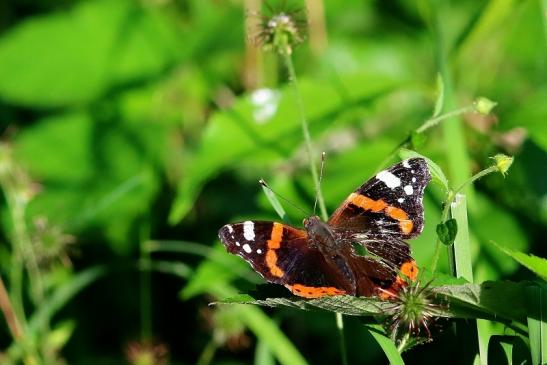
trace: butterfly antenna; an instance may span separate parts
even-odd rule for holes
[[[318,188],[317,188],[315,200],[314,205],[313,213],[315,216],[316,212],[316,209],[320,192],[322,179],[323,177],[323,172],[326,155],[325,151],[324,153],[323,151],[321,155],[321,160],[320,171]]]
[[[306,211],[298,206],[288,199],[284,197],[276,192],[269,186],[265,180],[261,179],[260,178],[259,183],[259,184],[273,193],[274,195],[290,205],[295,208],[302,212],[307,216],[309,216],[309,212]]]

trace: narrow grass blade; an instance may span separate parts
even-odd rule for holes
[[[258,340],[265,343],[279,362],[284,365],[303,365],[308,363],[298,350],[279,328],[276,323],[265,314],[260,308],[253,306],[240,305],[236,307],[239,312],[239,317],[250,331],[254,333]],[[212,294],[218,298],[232,297],[236,294],[236,290],[232,287],[228,285],[224,285],[221,287],[216,287],[212,288]]]
[[[533,272],[547,282],[547,259],[527,254],[504,247],[492,241],[489,242],[495,246],[495,247],[515,260]]]
[[[456,220],[458,229],[457,235],[454,241],[453,247],[454,267],[454,276],[463,278],[470,282],[473,282],[472,260],[471,255],[470,242],[468,226],[466,198],[464,194],[457,194],[450,208],[452,218]]]
[[[404,362],[395,344],[389,337],[385,336],[384,332],[380,325],[368,325],[369,331],[374,338],[380,346],[386,355],[391,365],[404,365]]]
[[[534,365],[547,363],[547,285],[536,285],[528,288],[528,309],[529,315],[527,321],[528,322],[530,346],[532,361]]]
[[[263,311],[256,307],[252,306],[239,306],[240,317],[248,328],[260,339],[265,342],[275,355],[278,360],[281,364],[292,365],[300,365],[307,364],[307,362],[297,349],[278,327]]]
[[[107,272],[104,267],[92,267],[77,274],[67,283],[59,287],[38,309],[29,321],[29,328],[31,332],[37,332],[43,330],[46,325],[50,322],[51,318],[82,290]]]
[[[191,267],[181,262],[162,261],[152,260],[146,264],[146,268],[152,271],[155,271],[160,273],[169,274],[185,279],[189,278],[192,275],[193,271]],[[139,265],[141,269],[144,268]]]
[[[435,108],[432,116],[433,118],[439,116],[443,109],[444,105],[445,94],[444,93],[444,82],[442,77],[440,73],[437,76],[437,97],[435,105]]]
[[[452,218],[456,220],[458,228],[458,232],[452,248],[451,254],[452,260],[453,272],[456,277],[461,277],[473,283],[472,256],[471,258],[470,240],[467,215],[467,207],[465,194],[457,194],[450,208]],[[477,322],[478,339],[480,363],[483,365],[487,365],[488,345],[490,337],[492,334],[490,323],[487,321],[478,319]]]
[[[255,351],[254,361],[254,365],[275,365],[275,360],[272,353],[267,345],[263,340],[259,340],[257,343]]]
[[[264,184],[262,180],[261,181],[262,188],[267,198],[274,209],[284,222],[290,224],[290,219],[279,201],[276,196],[273,192],[265,183]]]

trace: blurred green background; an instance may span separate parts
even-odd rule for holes
[[[264,177],[277,192],[310,211],[314,197],[295,101],[287,84],[286,70],[273,53],[265,53],[251,41],[257,34],[259,0],[106,0],[3,0],[0,4],[0,184],[3,191],[1,210],[0,272],[23,332],[16,345],[4,318],[0,327],[0,363],[91,364],[247,364],[297,363],[304,358],[312,364],[338,363],[340,358],[333,314],[234,306],[208,307],[209,302],[248,290],[262,280],[241,260],[225,253],[216,236],[219,226],[242,219],[278,219],[256,181]],[[407,135],[431,116],[438,96],[437,76],[444,80],[444,113],[469,105],[480,95],[500,103],[491,116],[467,113],[430,130],[417,150],[441,165],[454,187],[492,162],[488,157],[500,152],[516,156],[508,176],[487,176],[468,191],[475,281],[534,277],[488,243],[491,239],[502,246],[546,257],[547,212],[547,52],[546,4],[540,0],[436,0],[357,1],[311,0],[290,5],[307,9],[310,23],[306,42],[294,51],[295,65],[316,151],[328,152],[322,189],[330,213],[357,186],[372,175]],[[461,346],[466,340],[447,329],[436,336],[434,342],[404,354],[409,363],[449,357],[467,364],[474,352]],[[427,268],[431,260],[443,196],[431,185],[425,195],[426,225],[423,234],[411,244],[419,266]],[[350,363],[386,363],[383,353],[357,319],[345,321]],[[286,206],[293,223],[305,218],[299,210]],[[441,271],[448,271],[445,255],[440,259]],[[138,362],[150,354],[152,362]],[[274,10],[284,5],[271,1]]]

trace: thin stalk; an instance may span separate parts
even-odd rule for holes
[[[425,122],[418,128],[416,130],[417,133],[422,133],[431,128],[437,125],[441,122],[448,119],[467,113],[472,112],[476,109],[474,105],[470,105],[465,107],[464,107],[451,111],[434,118],[430,119]]]
[[[198,365],[207,365],[211,364],[211,363],[218,348],[218,347],[214,339],[211,339],[205,347],[196,363]]]
[[[12,306],[10,299],[3,281],[0,276],[0,309],[4,316],[11,334],[15,341],[20,341],[23,337],[23,331],[16,314]]]
[[[344,325],[343,316],[340,312],[335,314],[337,328],[339,333],[339,344],[341,352],[342,360],[342,364],[347,365],[348,363],[346,347],[344,329]]]
[[[289,81],[292,87],[300,118],[310,166],[310,170],[316,191],[318,204],[320,209],[322,219],[327,222],[328,216],[324,200],[320,188],[320,183],[316,165],[313,161],[313,151],[311,138],[305,113],[303,100],[298,87],[296,75],[293,63],[290,54],[289,47],[281,47],[280,52],[289,74]],[[342,359],[342,365],[348,365],[346,351],[344,334],[343,317],[341,313],[336,313],[336,320],[340,341],[340,348]]]
[[[140,271],[140,310],[141,332],[141,340],[149,340],[152,332],[152,321],[151,314],[152,310],[151,295],[151,251],[146,249],[145,245],[149,236],[149,232],[148,225],[143,225],[144,228],[141,230],[140,245],[140,261],[141,265],[139,265]]]
[[[318,173],[316,165],[313,161],[313,151],[311,138],[305,113],[304,103],[298,87],[296,75],[293,62],[288,50],[282,50],[280,53],[287,68],[289,75],[289,79],[294,95],[302,127],[309,163],[310,170],[314,184],[322,219],[326,221],[328,217],[324,200],[320,188]]]

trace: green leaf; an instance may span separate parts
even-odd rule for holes
[[[195,154],[189,156],[186,171],[178,186],[177,197],[173,204],[169,218],[171,224],[177,223],[188,213],[196,197],[205,181],[235,163],[263,167],[267,164],[274,164],[280,161],[286,161],[303,141],[300,125],[292,97],[292,91],[284,87],[279,96],[271,99],[271,107],[275,112],[263,120],[259,112],[263,105],[257,103],[253,94],[241,96],[229,110],[224,110],[213,115],[203,133],[200,145]],[[331,118],[335,115],[354,105],[359,105],[368,102],[393,89],[396,84],[392,79],[367,75],[367,81],[360,84],[355,80],[364,79],[364,75],[342,75],[337,82],[327,83],[323,81],[304,79],[299,84],[304,101],[312,135],[326,132],[332,125]],[[342,96],[338,81],[352,85],[351,94]],[[279,91],[270,89],[272,95]],[[320,124],[324,126],[318,130]]]
[[[375,297],[336,296],[313,299],[305,299],[297,296],[259,299],[255,299],[251,296],[246,294],[221,300],[218,304],[251,304],[272,307],[287,307],[305,310],[321,310],[340,313],[345,315],[356,316],[382,315],[386,313],[392,305],[388,302]]]
[[[0,97],[14,103],[38,107],[58,107],[87,102],[98,97],[109,87],[117,83],[126,82],[159,73],[172,61],[180,44],[175,35],[174,26],[158,13],[146,12],[145,7],[131,1],[92,0],[80,3],[68,11],[61,11],[31,18],[18,24],[0,38]]]
[[[456,219],[450,219],[445,222],[441,223],[437,225],[436,230],[438,236],[442,243],[448,246],[453,244],[457,234],[457,229],[458,227]]]
[[[92,153],[93,121],[89,114],[80,112],[58,114],[52,117],[37,120],[33,125],[22,130],[17,136],[14,143],[15,159],[35,178],[42,182],[67,183],[82,183],[93,174],[94,168],[91,161]]]
[[[434,162],[430,159],[414,151],[406,149],[400,149],[399,156],[403,159],[413,158],[417,157],[425,159],[428,165],[430,173],[431,173],[432,181],[442,187],[447,194],[450,190],[447,178],[440,167]]]
[[[547,282],[547,259],[529,254],[527,254],[517,251],[501,246],[493,241],[489,242],[502,252],[509,256],[533,272]]]
[[[445,303],[436,314],[440,317],[459,318],[471,319],[476,318],[505,321],[506,322],[511,320],[523,322],[527,315],[527,307],[525,295],[526,288],[532,284],[525,282],[486,282],[481,284],[442,285],[443,286],[431,287],[435,297]],[[393,303],[374,297],[335,296],[312,299],[306,299],[295,296],[273,297],[256,297],[246,294],[233,296],[219,302],[217,304],[251,304],[272,307],[286,307],[304,310],[319,310],[339,313],[352,316],[365,316],[388,315],[393,312]],[[454,283],[463,280],[454,278]]]
[[[512,320],[524,323],[528,313],[527,306],[526,291],[529,286],[535,284],[528,282],[488,281],[480,284],[448,285],[434,288],[435,292],[441,295],[445,295],[448,302],[450,315],[459,318],[480,318],[494,320]]]

